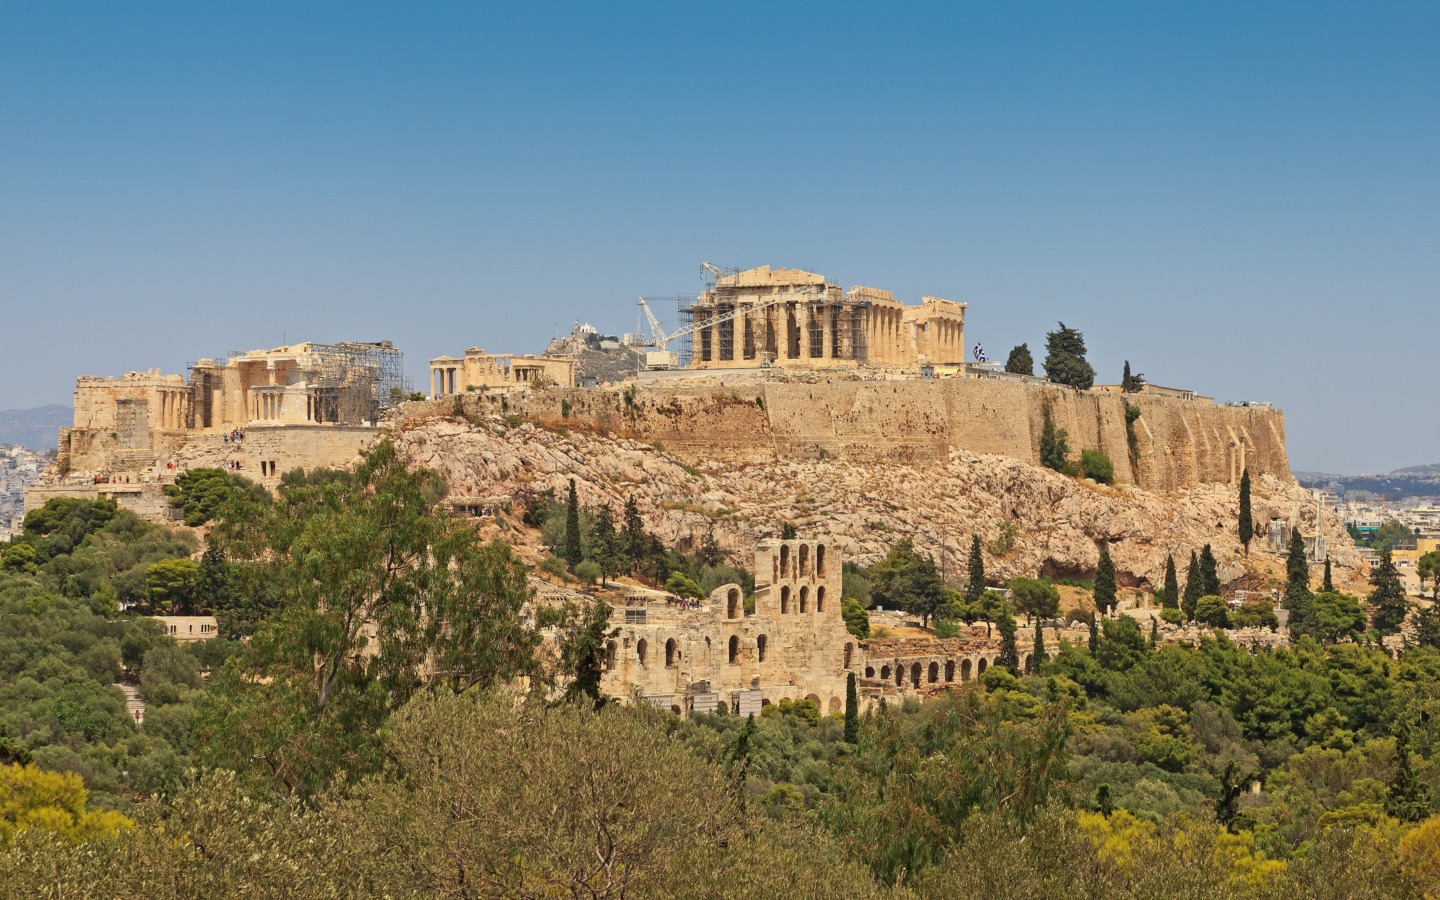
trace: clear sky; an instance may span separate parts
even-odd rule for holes
[[[698,291],[700,263],[796,266],[892,291],[909,303],[927,294],[969,302],[967,338],[996,359],[1022,340],[1041,358],[1045,332],[1059,320],[1084,331],[1102,381],[1118,381],[1123,359],[1157,383],[1283,407],[1294,467],[1356,473],[1440,461],[1435,338],[1440,322],[1440,4],[1071,3],[895,4],[302,3],[0,2],[0,409],[68,402],[74,377],[156,367],[179,373],[193,359],[290,341],[395,340],[420,386],[428,358],[470,347],[533,353],[578,318],[612,333],[635,329],[634,297]]]

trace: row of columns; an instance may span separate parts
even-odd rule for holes
[[[168,390],[162,389],[157,391],[157,396],[159,412],[159,427],[165,429],[185,428],[188,412],[188,390]]]
[[[255,420],[277,419],[282,417],[284,393],[274,392],[256,393],[256,403]]]
[[[930,363],[961,362],[965,357],[963,322],[941,318],[906,323],[904,308],[875,305],[858,308],[847,304],[816,304],[796,302],[756,310],[750,309],[725,322],[705,324],[696,335],[695,362],[707,365],[736,365],[757,364],[768,353],[776,363],[799,362],[822,363],[839,360],[854,361],[877,365],[913,366],[922,353]],[[727,309],[722,306],[714,309],[717,317]],[[856,346],[858,338],[864,342],[863,349]]]
[[[436,398],[457,393],[457,367],[451,366],[441,367],[431,367],[431,397]]]
[[[966,358],[962,322],[940,318],[933,318],[917,325],[916,343],[918,352],[924,355],[929,363],[961,362]]]

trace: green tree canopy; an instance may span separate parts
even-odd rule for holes
[[[1094,383],[1095,371],[1085,358],[1086,348],[1083,335],[1080,331],[1068,327],[1061,321],[1057,330],[1047,334],[1047,353],[1044,364],[1047,377],[1054,382],[1082,389],[1089,389]]]
[[[1018,374],[1030,376],[1034,376],[1034,363],[1032,355],[1027,343],[1023,343],[1011,349],[1004,367],[1007,373]]]
[[[1016,611],[1025,615],[1028,622],[1032,617],[1051,618],[1058,614],[1061,599],[1057,588],[1049,582],[1026,578],[1016,578],[1009,581],[1010,601]]]
[[[885,558],[871,567],[872,598],[876,603],[892,608],[899,608],[921,617],[922,623],[928,626],[930,618],[939,610],[945,600],[942,584],[933,557],[915,551],[911,538],[905,537],[893,544]]]

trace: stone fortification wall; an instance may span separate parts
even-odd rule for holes
[[[1001,455],[1038,464],[1044,413],[1048,406],[1057,427],[1067,430],[1072,459],[1088,447],[1102,450],[1113,460],[1117,482],[1160,491],[1180,490],[1203,483],[1237,483],[1244,468],[1292,482],[1285,448],[1283,416],[1278,410],[1218,406],[1209,401],[1141,394],[1128,396],[984,379],[894,381],[781,382],[733,385],[628,385],[590,391],[543,391],[500,397],[479,392],[429,403],[407,405],[402,415],[415,422],[435,414],[484,415],[498,411],[622,433],[660,444],[691,464],[715,462],[731,465],[815,459],[900,463],[918,466],[945,465],[954,450]],[[1127,401],[1142,411],[1135,423],[1133,457],[1126,427]]]

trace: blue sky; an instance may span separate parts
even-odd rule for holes
[[[0,409],[67,401],[77,374],[112,375],[291,340],[395,340],[420,384],[426,358],[467,348],[531,352],[579,318],[610,332],[634,329],[636,296],[697,291],[701,259],[732,266],[791,265],[890,290],[909,303],[928,293],[970,303],[967,337],[996,358],[1023,340],[1037,351],[1058,319],[1083,330],[1102,381],[1117,381],[1125,358],[1156,382],[1283,407],[1294,467],[1358,473],[1440,460],[1434,343],[1440,262],[1440,4],[712,4],[0,3]]]

